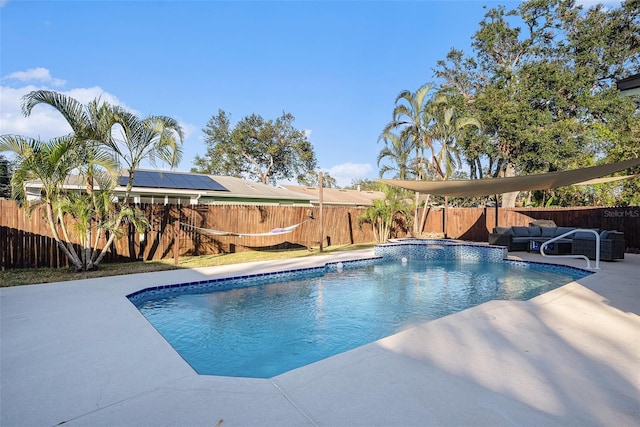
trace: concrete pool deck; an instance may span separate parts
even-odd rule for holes
[[[373,256],[372,249],[317,257],[192,270],[182,270],[0,289],[0,426],[178,426],[390,426],[518,426],[565,425],[588,426],[640,426],[640,254],[625,254],[625,261],[603,263],[597,273],[525,302],[494,301],[415,327],[373,343],[269,379],[248,379],[197,375],[124,296],[145,287],[234,275],[318,265],[333,261]],[[515,252],[513,258],[585,267],[585,261],[545,258],[539,255]]]

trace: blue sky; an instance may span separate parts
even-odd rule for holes
[[[207,150],[201,134],[208,120],[221,109],[231,114],[233,123],[252,112],[273,120],[285,111],[295,115],[294,127],[306,130],[315,149],[319,167],[337,179],[340,186],[349,185],[354,178],[378,178],[377,155],[382,147],[377,141],[381,130],[390,119],[396,96],[403,89],[415,90],[426,82],[434,82],[433,69],[452,47],[469,51],[471,38],[487,9],[500,4],[515,8],[519,2],[455,1],[337,1],[327,2],[293,1],[276,2],[160,1],[0,1],[0,134],[16,134],[45,138],[66,134],[69,129],[59,114],[41,105],[26,119],[20,113],[20,97],[36,88],[61,91],[85,103],[96,97],[122,105],[144,117],[151,114],[168,115],[180,121],[186,133],[183,160],[177,170],[189,171],[195,155]]]

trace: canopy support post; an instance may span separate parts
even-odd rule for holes
[[[498,227],[499,225],[499,216],[498,218],[499,213],[498,196],[498,194],[495,194],[495,227]]]

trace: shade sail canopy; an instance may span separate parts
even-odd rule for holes
[[[574,185],[592,185],[597,184],[606,183],[629,179],[640,178],[640,174],[633,174],[635,175],[616,176],[610,177],[598,178],[590,180],[577,183]]]
[[[499,194],[517,191],[542,190],[555,188],[580,183],[598,178],[636,166],[640,164],[640,158],[637,158],[619,162],[572,170],[553,172],[541,174],[511,177],[476,180],[426,181],[396,180],[380,179],[381,182],[398,187],[422,193],[446,196],[463,197],[481,196]]]

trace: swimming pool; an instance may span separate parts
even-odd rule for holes
[[[128,296],[149,321],[189,364],[200,374],[246,377],[267,378],[383,338],[419,322],[436,319],[494,299],[526,300],[589,274],[586,270],[532,263],[505,261],[496,262],[474,259],[447,259],[441,247],[429,247],[442,259],[420,259],[413,248],[398,252],[397,247],[385,256],[321,267],[163,287],[141,291]]]

